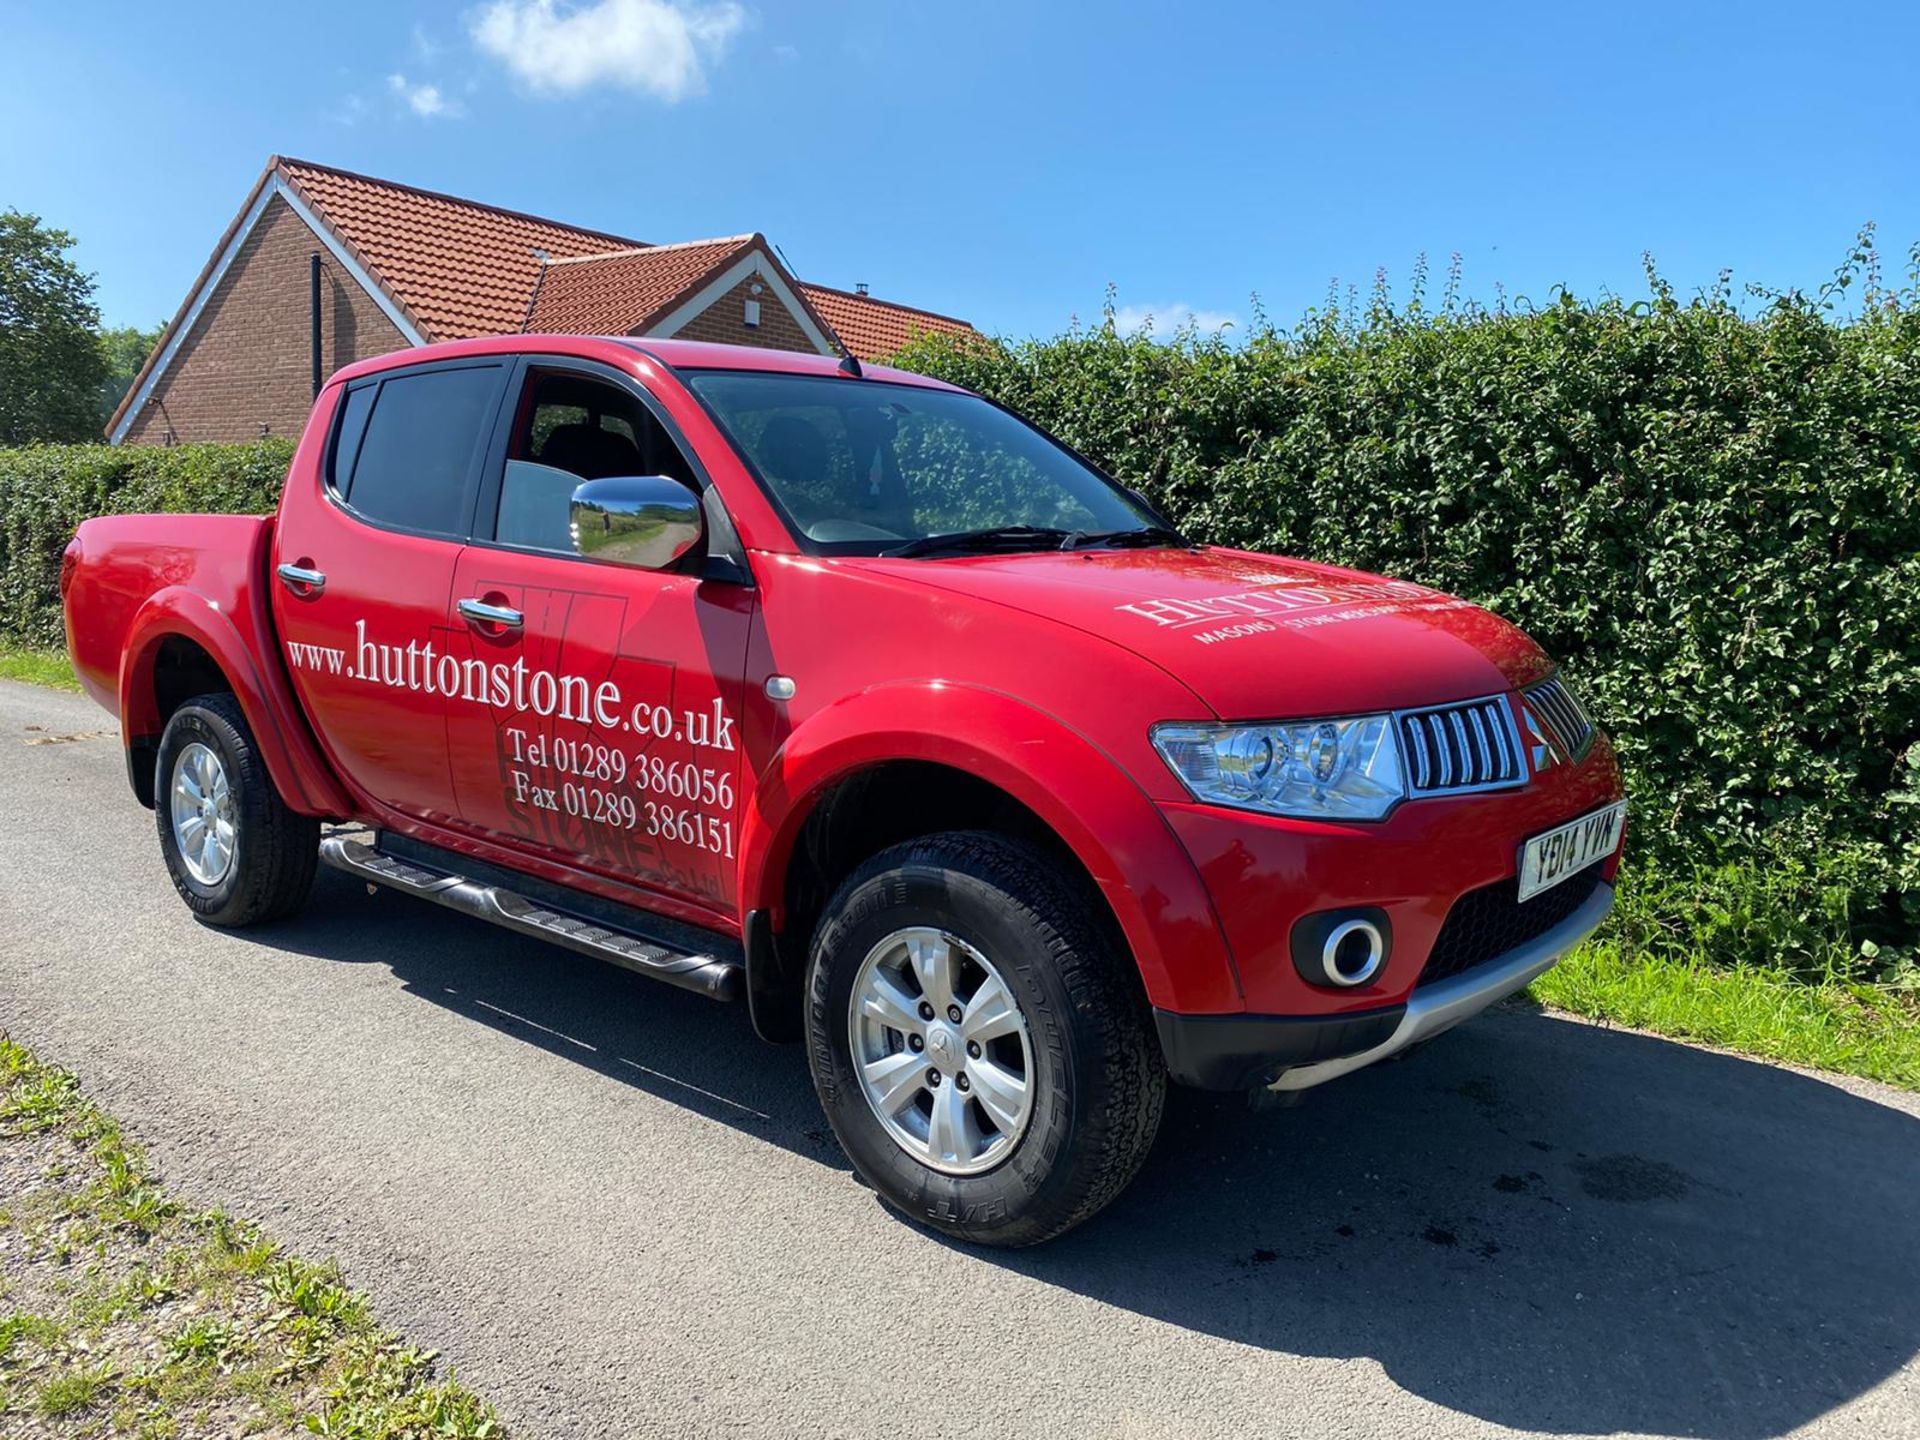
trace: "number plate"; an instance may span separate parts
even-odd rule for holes
[[[1522,902],[1547,890],[1591,864],[1608,856],[1619,842],[1626,811],[1624,800],[1576,819],[1525,842],[1520,854],[1518,899]]]

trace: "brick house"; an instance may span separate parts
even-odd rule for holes
[[[275,156],[268,164],[105,429],[113,443],[229,442],[300,433],[320,379],[352,361],[414,345],[489,334],[555,332],[671,336],[879,359],[923,333],[968,331],[965,322],[873,297],[798,281],[760,233],[657,246],[316,164]]]

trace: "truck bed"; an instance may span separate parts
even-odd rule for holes
[[[133,514],[95,518],[82,523],[70,547],[62,584],[66,596],[68,650],[83,687],[99,703],[118,714],[121,708],[121,666],[134,623],[143,606],[166,590],[184,591],[221,615],[236,630],[247,655],[270,655],[274,648],[264,589],[274,520],[270,517],[199,514]]]

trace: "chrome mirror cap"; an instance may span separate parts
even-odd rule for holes
[[[672,565],[702,542],[705,524],[701,498],[686,485],[667,476],[608,477],[584,482],[571,493],[570,528],[575,551],[586,559],[658,570]]]

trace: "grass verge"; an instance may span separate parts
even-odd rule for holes
[[[80,687],[66,655],[62,652],[0,645],[0,678],[21,681],[69,691],[78,691]]]
[[[1744,966],[1724,968],[1636,951],[1618,939],[1601,938],[1579,948],[1531,986],[1530,994],[1542,1003],[1584,1016],[1799,1065],[1868,1078],[1920,1091],[1920,1004],[1915,994],[1864,982],[1812,981],[1786,971]]]
[[[118,1125],[82,1095],[74,1078],[0,1035],[0,1432],[8,1436],[123,1435],[148,1439],[306,1433],[356,1440],[485,1440],[505,1433],[490,1408],[450,1377],[436,1378],[435,1357],[377,1324],[364,1296],[349,1289],[336,1265],[290,1257],[253,1226],[216,1211],[193,1214],[160,1187]]]

